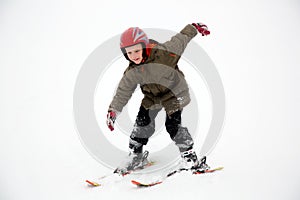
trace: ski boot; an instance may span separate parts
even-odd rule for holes
[[[114,172],[120,175],[124,176],[133,171],[137,169],[142,169],[149,163],[147,159],[149,153],[150,152],[146,151],[143,153],[135,153],[132,151],[130,151],[128,156]]]
[[[198,171],[202,171],[201,172],[209,169],[210,168],[206,163],[206,159],[205,155],[204,157],[200,159],[200,163],[195,152],[193,149],[188,150],[183,152],[181,152],[181,157],[182,157],[185,164],[185,167],[192,170],[192,172]]]
[[[195,172],[203,172],[210,169],[210,168],[206,162],[206,156],[204,156],[200,159],[200,163],[199,166],[198,166],[192,170]]]

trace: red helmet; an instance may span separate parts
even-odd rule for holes
[[[149,40],[147,36],[143,30],[137,27],[132,27],[126,30],[126,31],[122,33],[120,40],[120,47],[121,49],[127,47],[135,45],[140,43],[144,44],[143,48],[147,48],[149,43]]]

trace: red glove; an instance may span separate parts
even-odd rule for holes
[[[202,36],[206,36],[210,34],[210,31],[209,31],[207,26],[205,24],[201,23],[192,23],[192,24],[199,32],[200,34],[201,32]]]
[[[115,111],[108,111],[106,123],[109,129],[112,131],[114,130],[114,125],[117,115]]]

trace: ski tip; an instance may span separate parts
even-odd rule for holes
[[[131,182],[135,185],[139,187],[149,187],[163,183],[161,182],[163,181],[148,184],[144,184],[134,180],[131,180]]]
[[[147,164],[150,166],[154,165],[156,162],[155,161],[151,161]]]
[[[204,173],[206,172],[210,173],[208,172],[213,172],[218,171],[223,169],[225,167],[218,167],[216,168],[215,168],[204,171]]]
[[[148,187],[151,185],[141,183],[137,181],[133,180],[130,181],[135,185],[139,187]]]
[[[143,185],[141,183],[134,180],[131,180],[131,182],[135,185]]]
[[[86,180],[85,182],[89,184],[89,186],[95,186],[93,187],[102,186],[100,184],[92,181]]]

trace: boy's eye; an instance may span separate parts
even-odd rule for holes
[[[132,54],[132,52],[127,52],[127,54]]]
[[[135,53],[137,53],[141,50],[136,50]]]

